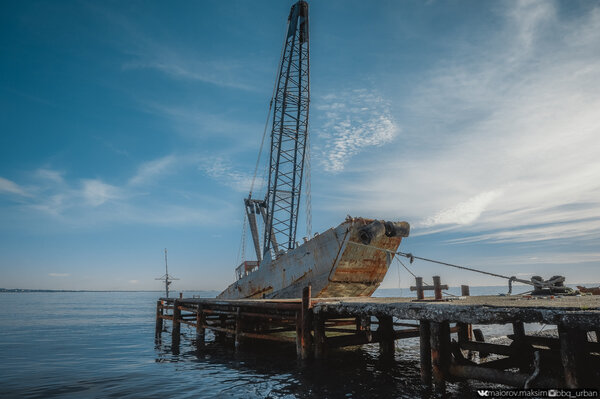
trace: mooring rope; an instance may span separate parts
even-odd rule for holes
[[[484,274],[509,280],[509,293],[512,288],[512,282],[517,281],[526,284],[532,285],[534,284],[530,281],[516,278],[515,276],[507,276],[463,266],[458,265],[422,257],[416,256],[411,253],[398,252],[392,251],[387,249],[374,246],[351,241],[348,241],[355,245],[363,246],[386,252],[392,254],[401,256],[409,259],[411,264],[413,263],[415,259],[442,265]]]

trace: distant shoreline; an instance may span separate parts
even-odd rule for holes
[[[12,289],[0,288],[0,293],[33,293],[37,292],[48,293],[54,292],[56,293],[79,292],[164,292],[164,290],[65,290],[43,289],[24,289],[16,288]],[[215,290],[180,290],[177,292],[214,292],[219,293]]]

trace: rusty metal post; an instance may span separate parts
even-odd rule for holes
[[[205,343],[205,323],[206,325],[205,316],[202,306],[198,306],[197,310],[196,319],[197,324],[196,329],[197,346],[203,346]]]
[[[379,350],[380,354],[384,356],[389,357],[393,356],[395,351],[394,337],[393,318],[392,316],[381,315],[377,317],[379,324],[377,332],[379,337]]]
[[[241,313],[241,308],[238,307],[237,312],[235,319],[235,349],[236,351],[240,349],[242,344],[242,336],[241,336],[243,329]]]
[[[180,339],[180,329],[181,311],[179,301],[175,299],[173,306],[173,315],[172,338],[172,349],[174,353],[178,352]]]
[[[429,321],[425,320],[421,320],[419,325],[420,335],[420,362],[421,380],[423,384],[427,385],[431,385],[432,379],[432,365],[431,354],[430,331],[430,326]]]
[[[586,331],[561,325],[558,325],[561,357],[565,377],[565,381],[567,388],[574,389],[581,388],[586,386],[586,377],[587,339],[587,333]]]
[[[432,361],[433,380],[437,392],[444,394],[446,390],[446,381],[449,375],[450,357],[451,353],[450,348],[450,330],[448,322],[430,322],[430,338]]]
[[[434,292],[435,296],[435,300],[441,300],[442,298],[442,293],[441,280],[440,276],[433,276]]]
[[[156,320],[155,333],[155,337],[160,339],[162,330],[163,328],[163,320],[162,315],[163,317],[164,311],[162,306],[162,302],[163,301],[159,300],[157,301]]]
[[[423,278],[421,277],[415,277],[416,284],[417,298],[417,299],[421,300],[424,299],[423,280]]]
[[[313,315],[314,341],[314,355],[316,359],[321,359],[325,357],[327,349],[325,327],[325,315],[322,313],[317,313]]]

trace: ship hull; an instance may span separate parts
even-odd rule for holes
[[[390,263],[401,242],[403,236],[408,236],[408,223],[403,234],[392,236],[381,233],[374,235],[367,245],[362,237],[364,229],[374,222],[379,223],[370,219],[358,218],[349,218],[345,222],[318,235],[274,260],[263,260],[257,270],[239,279],[216,297],[222,299],[259,298],[294,298],[301,297],[303,288],[310,285],[313,297],[353,297],[370,296],[377,289],[387,272]]]

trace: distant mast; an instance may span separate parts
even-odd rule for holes
[[[174,280],[180,280],[177,278],[175,278],[169,275],[168,272],[167,250],[165,247],[164,251],[165,257],[165,273],[162,277],[158,278],[155,279],[157,280],[161,280],[165,281],[165,284],[166,298],[169,298],[169,286],[172,282]]]

